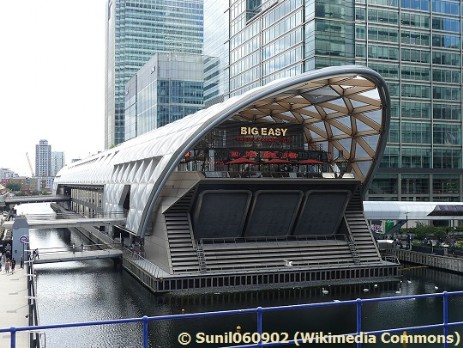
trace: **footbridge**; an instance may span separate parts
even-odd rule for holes
[[[39,195],[37,196],[18,196],[6,197],[5,200],[5,205],[8,206],[28,203],[61,202],[71,201],[71,197],[64,195]]]
[[[102,226],[125,225],[125,218],[80,218],[68,219],[48,220],[32,219],[24,218],[25,222],[29,228],[38,229],[63,228],[68,228],[90,226]],[[2,226],[7,229],[13,229],[14,221],[5,221]]]
[[[29,243],[29,229],[75,228],[89,226],[99,227],[104,226],[125,225],[125,218],[111,218],[107,217],[93,218],[52,219],[30,220],[27,216],[19,215],[12,221],[7,221],[3,222],[2,227],[6,229],[8,233],[12,233],[12,244],[11,248],[12,256],[19,260],[22,256],[26,261],[28,257],[24,252],[30,248]],[[61,250],[47,251],[38,257],[33,258],[33,263],[41,263],[60,262],[78,260],[86,260],[108,258],[115,260],[115,264],[119,264],[122,257],[122,251],[117,249],[120,245],[115,246],[109,244],[93,246],[81,246],[79,250],[75,246],[65,250]]]
[[[33,256],[31,261],[35,264],[40,264],[60,262],[105,259],[109,258],[114,259],[122,258],[123,253],[121,249],[116,249],[109,245],[105,244],[94,244],[90,245],[85,245],[62,248],[44,248],[32,250],[28,250]]]

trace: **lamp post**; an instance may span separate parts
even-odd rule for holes
[[[408,214],[411,212],[407,212],[405,213],[406,217],[406,227],[408,235],[409,250],[412,250],[412,237],[408,230],[408,223],[409,219],[408,218]]]

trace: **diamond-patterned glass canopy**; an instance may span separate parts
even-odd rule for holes
[[[308,81],[294,89],[283,91],[275,95],[271,95],[256,102],[234,115],[233,119],[243,121],[259,121],[263,122],[304,124],[305,140],[309,148],[316,149],[323,149],[331,154],[331,160],[334,165],[342,163],[348,172],[353,172],[354,176],[363,182],[377,157],[379,148],[380,135],[384,130],[384,100],[380,99],[377,83],[355,74],[344,75]]]
[[[125,142],[116,147],[65,167],[58,174],[54,183],[55,192],[60,184],[86,187],[95,186],[104,187],[104,212],[110,214],[121,210],[121,195],[130,187],[130,202],[134,202],[128,213],[126,227],[142,237],[148,227],[150,214],[156,205],[166,182],[186,153],[217,126],[229,120],[248,122],[290,123],[303,125],[306,145],[308,149],[324,150],[331,154],[330,161],[334,168],[342,168],[342,172],[349,172],[364,185],[370,180],[384,150],[389,121],[389,95],[384,81],[381,76],[369,68],[354,66],[337,66],[318,70],[279,80],[232,98],[167,125]]]

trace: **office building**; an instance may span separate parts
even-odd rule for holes
[[[228,95],[228,79],[229,47],[228,43],[229,33],[229,25],[217,25],[217,23],[229,23],[228,1],[204,0],[204,39],[203,54],[207,57],[205,58],[204,77],[205,82],[204,91],[204,98],[206,107],[223,101]]]
[[[451,0],[358,0],[354,1],[328,0],[317,1],[285,0],[281,1],[231,0],[229,4],[229,37],[225,44],[229,46],[229,69],[223,81],[229,81],[229,96],[239,95],[252,88],[266,84],[281,77],[298,75],[303,72],[330,66],[353,64],[367,66],[378,72],[386,79],[391,95],[391,126],[384,156],[366,197],[371,200],[458,201],[463,200],[462,183],[462,68],[462,2]],[[344,144],[338,151],[356,151],[348,144]],[[205,27],[205,33],[213,32],[211,28]]]
[[[51,154],[51,176],[56,176],[60,169],[64,167],[65,163],[64,154],[64,152],[58,152],[52,151]]]
[[[109,148],[123,142],[125,138],[125,122],[124,118],[125,86],[129,79],[157,52],[169,52],[201,54],[203,41],[203,0],[180,0],[176,1],[162,0],[142,0],[130,2],[119,0],[108,0],[107,7],[107,28],[106,91],[105,147]]]
[[[203,88],[204,57],[200,55],[175,53],[156,53],[129,81],[126,86],[125,97],[125,141],[194,113],[204,107]]]
[[[3,179],[16,178],[20,176],[15,172],[12,170],[8,168],[0,168],[0,179]]]
[[[51,145],[49,145],[47,140],[42,139],[36,146],[35,165],[35,176],[40,177],[47,177],[51,176]]]

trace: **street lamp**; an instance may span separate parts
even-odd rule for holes
[[[409,250],[413,249],[412,248],[412,237],[409,231],[408,230],[408,214],[411,212],[407,212],[405,213],[406,217],[406,227],[408,235]]]
[[[405,213],[406,217],[406,227],[408,230],[408,214],[411,212],[407,212]]]

